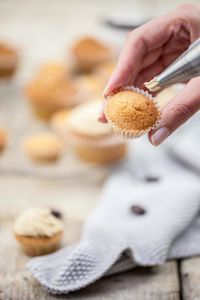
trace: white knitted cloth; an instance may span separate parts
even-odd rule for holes
[[[198,215],[200,210],[200,190],[199,177],[186,170],[166,157],[161,151],[156,150],[156,163],[152,156],[144,161],[143,159],[131,162],[131,160],[119,167],[110,178],[104,187],[100,200],[85,227],[80,243],[74,246],[65,248],[51,255],[32,259],[29,263],[28,267],[41,284],[51,292],[58,294],[67,293],[81,288],[95,281],[102,276],[123,271],[131,268],[135,265],[150,266],[163,263],[168,259],[200,254],[200,219]],[[134,214],[130,208],[134,205],[143,208],[146,213],[142,215]],[[145,179],[150,177],[159,176],[159,181],[150,182]]]

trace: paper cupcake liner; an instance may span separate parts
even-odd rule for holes
[[[81,137],[72,133],[70,133],[68,137],[72,145],[79,157],[85,160],[90,162],[102,164],[109,163],[123,159],[125,157],[127,150],[127,145],[125,141],[119,137],[115,136],[110,136],[104,137],[97,139],[87,138]]]
[[[60,246],[61,240],[63,233],[64,232],[60,232],[49,238],[35,237],[37,238],[32,237],[20,236],[22,235],[15,234],[15,236],[18,241],[21,245],[25,252],[26,253],[30,256],[38,256],[48,254],[53,252],[57,250]]]
[[[144,130],[125,130],[120,128],[115,124],[111,121],[107,113],[106,108],[106,103],[105,106],[105,114],[106,118],[112,127],[115,133],[119,135],[124,139],[137,138],[147,133],[151,130],[157,127],[160,120],[161,114],[160,108],[154,97],[146,91],[143,90],[133,86],[128,86],[118,89],[106,98],[106,100],[107,100],[115,94],[120,91],[134,91],[144,96],[153,102],[158,112],[158,116],[157,120],[153,126],[151,126]]]

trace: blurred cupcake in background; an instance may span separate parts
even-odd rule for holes
[[[61,240],[64,230],[64,223],[62,219],[62,214],[58,211],[54,209],[46,208],[34,208],[26,211],[19,216],[16,220],[14,226],[14,234],[17,240],[20,244],[26,253],[31,256],[35,256],[44,255],[55,251],[59,248]]]
[[[67,121],[69,140],[74,148],[77,155],[82,159],[89,162],[100,164],[105,164],[120,160],[124,158],[126,154],[127,148],[126,142],[119,137],[113,134],[112,130],[109,124],[103,124],[98,121],[98,116],[102,105],[102,101],[98,100],[94,100],[83,104],[79,106],[70,112]]]
[[[17,51],[13,47],[6,43],[2,42],[0,42],[0,79],[6,79],[11,78],[14,74],[16,70],[18,65],[19,59]]]
[[[67,141],[67,119],[69,114],[69,110],[65,109],[62,109],[53,114],[53,115],[50,121],[50,126],[53,131],[59,136],[60,136],[64,143],[68,142]]]
[[[0,153],[2,153],[5,149],[7,145],[8,141],[7,134],[5,130],[1,128],[0,129]]]
[[[72,108],[85,99],[77,84],[74,80],[69,77],[65,67],[61,65],[54,65],[47,65],[40,69],[38,73],[34,79],[28,83],[25,89],[25,93],[36,115],[45,120],[47,120],[52,116],[54,112],[64,108]]]
[[[155,98],[155,99],[158,104],[160,108],[162,108],[171,100],[184,88],[185,84],[178,83],[180,84],[174,84],[165,88],[158,93]]]
[[[70,75],[70,71],[67,66],[64,65],[60,63],[53,62],[51,63],[47,63],[41,66],[38,71],[38,76],[41,77],[49,78],[50,81],[53,76],[53,78],[58,77],[56,78],[63,77],[68,78]]]
[[[96,67],[101,63],[107,61],[111,59],[113,54],[111,48],[102,42],[92,37],[83,37],[83,38],[76,42],[73,47],[71,51],[75,61],[76,66],[79,70],[88,72],[92,70]]]
[[[55,135],[51,133],[41,132],[43,133],[38,133],[25,138],[23,141],[23,147],[25,151],[29,158],[35,162],[42,163],[50,163],[55,162],[60,158],[63,153],[63,144],[59,138]]]
[[[84,90],[84,91],[87,95],[87,99],[94,99],[97,97],[101,97],[102,94],[106,84],[115,67],[115,63],[112,61],[108,61],[100,64],[94,69],[92,73],[88,74],[84,74],[77,76],[77,83],[79,84],[80,88]]]

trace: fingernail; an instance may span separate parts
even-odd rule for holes
[[[98,119],[99,122],[103,123],[107,123],[107,121],[105,117],[106,116],[99,116]]]
[[[162,127],[158,129],[151,137],[151,141],[153,145],[157,146],[161,144],[169,135],[170,133],[168,129],[166,128],[168,127]]]

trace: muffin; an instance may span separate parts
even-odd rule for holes
[[[99,65],[99,64],[108,60],[111,58],[112,54],[111,48],[106,45],[98,40],[94,38],[90,37],[85,37],[80,40],[73,46],[72,50],[72,54],[74,58],[77,68],[83,71],[90,71]]]
[[[63,226],[62,215],[58,211],[47,208],[35,208],[24,212],[21,216],[18,217],[14,225],[14,234],[18,242],[19,242],[26,253],[31,256],[35,256],[44,255],[53,252],[58,249],[62,238],[64,225]]]
[[[39,69],[38,72],[38,76],[42,78],[42,77],[49,78],[49,80],[52,80],[52,78],[54,79],[55,77],[60,78],[58,77],[62,78],[64,76],[65,78],[69,77],[69,71],[66,66],[60,63],[54,62],[50,62],[52,63],[47,63],[42,65]]]
[[[24,139],[23,144],[25,151],[30,158],[35,162],[46,163],[54,162],[58,160],[60,157],[63,151],[63,145],[60,139],[55,135],[48,133],[40,133],[28,137]]]
[[[99,164],[105,164],[120,160],[124,158],[126,154],[127,146],[125,142],[119,137],[113,134],[110,124],[103,124],[98,121],[98,116],[102,105],[102,101],[98,100],[93,100],[79,106],[72,111],[70,113],[67,119],[67,123],[69,134],[69,139],[78,157],[86,161]]]
[[[0,129],[0,153],[4,151],[3,150],[6,148],[7,142],[7,135],[4,129]]]
[[[75,106],[83,100],[83,96],[84,95],[80,94],[78,86],[75,81],[69,78],[64,67],[57,65],[46,66],[40,69],[38,73],[34,79],[30,82],[29,82],[25,88],[25,93],[33,110],[36,115],[45,120],[47,120],[57,111],[64,108],[71,108]]]
[[[138,137],[145,133],[149,131],[155,126],[156,126],[160,116],[160,113],[158,107],[154,101],[152,96],[146,92],[132,87],[126,87],[116,92],[112,95],[108,97],[105,107],[105,115],[108,121],[111,125],[116,133],[117,133],[123,137],[128,138]]]
[[[53,130],[57,134],[61,137],[64,142],[66,142],[67,138],[66,139],[67,133],[67,119],[69,114],[69,110],[65,109],[63,109],[58,111],[52,116],[52,117],[50,121],[50,125]]]
[[[9,78],[13,76],[16,70],[18,63],[18,55],[16,50],[6,43],[0,42],[0,77],[1,79],[5,78]]]
[[[162,108],[174,97],[184,88],[185,84],[181,84],[182,83],[178,84],[174,84],[165,88],[159,92],[158,93],[155,98],[155,99],[158,104],[160,108]]]

